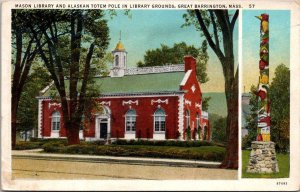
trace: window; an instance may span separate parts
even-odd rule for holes
[[[186,127],[187,129],[190,125],[190,114],[189,110],[186,110]]]
[[[56,112],[53,112],[52,117],[52,130],[54,131],[58,131],[60,128],[60,113],[58,111],[54,111]]]
[[[132,109],[128,110],[125,116],[126,120],[125,124],[126,123],[125,127],[126,125],[126,131],[135,131],[136,129],[136,111]]]
[[[85,117],[84,113],[81,117],[81,121],[79,129],[81,131],[84,129]]]
[[[154,131],[157,132],[161,132],[165,131],[166,125],[165,126],[165,121],[166,117],[165,112],[163,109],[157,109],[154,114]]]
[[[117,54],[115,57],[115,66],[119,66],[119,56]]]
[[[197,113],[196,116],[196,127],[198,130],[200,123],[200,122],[199,119],[200,121],[199,114],[200,113]]]

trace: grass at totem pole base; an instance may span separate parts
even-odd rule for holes
[[[287,154],[279,153],[276,154],[277,159],[279,168],[279,172],[277,173],[266,174],[252,173],[248,173],[246,172],[249,160],[251,150],[243,150],[242,153],[242,178],[287,178],[289,177],[290,163],[290,158],[288,152]]]

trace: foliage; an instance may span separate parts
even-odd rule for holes
[[[162,44],[161,43],[161,48],[147,50],[144,56],[144,62],[140,61],[137,63],[138,67],[160,66],[168,64],[179,64],[183,63],[183,59],[185,55],[190,55],[196,58],[197,64],[196,68],[197,70],[197,76],[198,80],[200,83],[204,83],[208,81],[209,79],[207,73],[207,64],[209,57],[207,53],[207,42],[203,41],[201,48],[197,48],[192,45],[190,46],[188,45],[184,42],[179,43],[175,43],[172,48],[166,45]]]
[[[226,143],[226,118],[224,117],[218,117],[212,124],[211,122],[212,128],[212,140],[216,142],[225,143]]]
[[[44,147],[45,146],[63,146],[67,144],[67,140],[65,139],[61,139],[57,138],[53,139],[44,139],[34,138],[30,138],[30,141],[24,142],[26,141],[18,141],[16,144],[15,150],[23,150],[36,149],[40,149]]]
[[[37,44],[39,55],[41,59],[47,68],[50,74],[58,93],[56,97],[60,100],[62,107],[64,124],[67,130],[67,136],[69,144],[79,143],[79,129],[85,109],[90,109],[94,103],[92,97],[100,95],[93,83],[93,76],[100,73],[105,73],[105,66],[99,61],[104,60],[109,60],[109,56],[105,57],[105,51],[108,46],[109,35],[107,22],[104,18],[104,10],[35,10],[34,14],[25,15],[28,21],[35,21],[34,26],[31,22],[27,23]],[[46,48],[42,47],[44,43]],[[44,22],[40,22],[42,18]]]
[[[188,141],[191,140],[191,129],[189,125],[188,128],[186,130],[186,136]]]
[[[277,150],[282,151],[280,152],[285,152],[289,151],[289,139],[290,117],[290,72],[289,68],[282,64],[275,68],[275,75],[270,86],[270,90],[271,112],[270,110],[271,116],[271,140],[275,142]]]
[[[209,106],[209,102],[211,98],[212,97],[202,97],[202,110],[204,111],[208,111]]]
[[[187,147],[165,146],[160,146],[138,145],[96,145],[88,144],[72,145],[66,146],[59,144],[54,145],[44,145],[44,152],[55,153],[82,154],[97,155],[122,156],[144,157],[163,158],[191,159],[203,160],[212,161],[220,161],[224,157],[225,151],[223,147],[215,146],[190,147],[186,148]]]
[[[275,69],[275,76],[270,86],[269,93],[271,105],[271,129],[270,127],[271,134],[271,141],[276,142],[276,150],[282,152],[289,152],[289,131],[290,123],[289,119],[290,115],[289,111],[290,109],[290,73],[288,68],[282,64]],[[243,139],[242,144],[243,149],[251,147],[251,142],[256,140],[257,132],[257,118],[258,104],[258,100],[256,95],[257,89],[253,84],[251,88],[250,108],[250,114],[246,118],[246,128],[248,131],[248,135]]]
[[[198,138],[199,140],[202,139],[202,136],[201,133],[202,135],[201,130],[201,126],[199,125],[197,129]]]
[[[224,134],[224,130],[222,129],[226,129],[226,118],[217,114],[213,113],[209,114],[209,120],[212,132],[212,141],[217,142],[226,143],[226,139],[222,139],[221,140],[226,132]],[[223,122],[224,124],[225,122],[225,128],[224,126]]]
[[[31,67],[33,63],[36,59],[37,51],[36,43],[31,33],[30,34],[30,29],[24,19],[28,15],[24,14],[24,10],[12,10],[12,61],[11,59],[12,66],[11,66],[13,73],[12,72],[11,95],[11,136],[12,148],[14,148],[16,143],[17,123],[18,121],[17,116],[19,105],[19,103],[24,86],[30,72]],[[31,9],[29,12],[30,13],[34,12]]]
[[[46,69],[42,67],[37,64],[34,64],[32,68],[32,72],[31,72],[26,80],[21,96],[20,100],[19,107],[17,114],[18,125],[17,128],[18,131],[27,131],[36,128],[37,124],[37,119],[38,103],[35,97],[39,95],[39,91],[43,89],[45,87],[50,84],[51,81],[50,76]],[[37,129],[35,132],[37,133]]]
[[[17,144],[16,145],[14,149],[15,150],[23,150],[38,149],[43,147],[41,146],[45,143],[41,142],[32,142],[19,141],[15,143]]]
[[[197,78],[200,83],[204,83],[210,80],[209,79],[207,72],[207,63],[209,59],[209,57],[207,51],[207,42],[205,39],[202,43],[202,46],[200,48],[199,53],[196,58],[196,70]]]
[[[252,151],[248,150],[243,150],[242,153],[242,178],[289,178],[290,164],[290,154],[284,153],[277,153],[276,156],[278,163],[279,171],[278,173],[264,174],[252,173],[248,173],[246,172],[249,161],[250,153]]]
[[[205,37],[209,45],[214,52],[218,58],[222,66],[225,83],[225,92],[227,104],[227,109],[226,134],[228,138],[227,152],[221,167],[228,168],[238,168],[238,106],[238,69],[235,69],[234,55],[233,46],[234,48],[233,37],[233,33],[235,25],[237,19],[239,14],[239,10],[202,10],[197,9],[193,10],[188,10],[186,14],[183,15],[185,22],[182,27],[192,25],[196,27],[196,31],[197,30],[201,32],[199,33]]]
[[[156,141],[146,140],[130,140],[118,139],[111,144],[116,145],[138,145],[161,146],[168,146],[187,147],[195,147],[206,146],[210,146],[214,145],[213,143],[205,141],[185,141],[167,140]]]
[[[248,135],[243,138],[242,143],[242,147],[243,149],[250,148],[251,146],[251,142],[256,140],[257,132],[257,120],[258,103],[258,99],[256,94],[257,90],[257,87],[253,85],[252,85],[250,89],[251,89],[251,93],[249,104],[250,108],[250,112],[246,117],[246,125],[245,127],[248,131]]]

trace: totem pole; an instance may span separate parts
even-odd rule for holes
[[[270,103],[268,94],[269,84],[269,15],[265,14],[261,14],[261,16],[257,16],[258,20],[259,18],[261,22],[260,29],[260,57],[259,66],[260,72],[258,90],[257,94],[258,96],[258,124],[257,126],[258,130],[257,141],[270,141]]]
[[[260,16],[256,16],[260,21],[260,54],[259,67],[260,71],[258,89],[256,93],[258,97],[258,113],[257,136],[256,141],[253,141],[251,145],[252,150],[250,154],[249,165],[248,163],[247,172],[254,173],[270,173],[279,172],[278,163],[276,159],[275,144],[274,142],[270,141],[270,103],[268,94],[269,86],[269,15],[265,14],[261,14]]]

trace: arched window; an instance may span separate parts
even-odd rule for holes
[[[125,121],[126,125],[125,123],[126,129],[126,131],[135,131],[136,129],[136,111],[133,109],[131,109],[127,111],[125,116],[126,122]]]
[[[61,117],[59,112],[57,111],[56,111],[52,113],[52,130],[54,131],[58,131],[60,128],[60,117]]]
[[[196,128],[198,129],[200,125],[200,122],[199,113],[196,113]]]
[[[157,132],[161,132],[165,131],[166,125],[165,126],[166,116],[165,111],[162,109],[157,109],[154,114],[154,131]]]
[[[190,125],[190,114],[189,110],[186,110],[186,127],[187,129]]]
[[[116,55],[115,58],[115,66],[119,66],[119,55]]]

